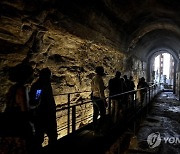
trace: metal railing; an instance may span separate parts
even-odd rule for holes
[[[89,120],[89,122],[84,125],[86,125],[90,124],[92,121],[92,113],[83,117],[81,120],[78,120],[78,118],[76,115],[77,111],[77,107],[78,107],[89,104],[88,105],[90,106],[85,106],[85,110],[90,109],[92,109],[92,105],[93,103],[91,99],[90,101],[90,97],[89,98],[89,100],[85,101],[82,99],[81,98],[81,103],[71,103],[71,96],[75,94],[89,93],[89,96],[91,96],[90,95],[91,91],[85,91],[81,92],[67,93],[57,95],[53,95],[59,97],[65,95],[67,98],[67,103],[57,105],[57,114],[65,111],[68,113],[63,115],[66,116],[67,116],[67,121],[64,122],[58,126],[58,133],[59,135],[60,131],[67,130],[67,135],[77,130],[76,128],[76,124],[79,123],[81,123],[86,120]],[[140,110],[150,102],[156,94],[161,90],[159,88],[155,83],[148,88],[143,88],[131,91],[126,92],[116,95],[106,97],[105,99],[108,100],[112,99],[113,97],[122,96],[126,95],[133,96],[133,99],[129,100],[128,104],[131,104],[127,106],[126,110],[130,109],[130,108],[137,112],[139,110]],[[145,89],[148,89],[147,90],[147,92],[145,94],[143,99],[139,100],[140,99],[139,92]],[[110,114],[111,112],[111,101],[106,101],[110,103],[109,104],[107,110],[107,114]],[[61,118],[57,116],[57,119],[61,119]]]

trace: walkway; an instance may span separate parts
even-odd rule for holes
[[[118,127],[110,128],[111,124],[110,120],[107,116],[106,123],[103,130],[104,130],[102,134],[94,134],[94,132],[91,125],[90,125],[85,128],[81,130],[76,131],[75,134],[71,134],[60,139],[57,144],[53,147],[49,149],[49,147],[45,147],[44,150],[43,154],[47,154],[51,153],[56,154],[62,153],[60,154],[73,154],[71,153],[78,154],[105,154],[111,146],[123,132],[127,129],[125,123],[123,127]]]
[[[170,154],[180,154],[180,101],[178,101],[174,95],[170,92],[164,92],[159,95],[156,98],[153,102],[153,104],[149,114],[148,115],[143,121],[140,126],[137,136],[135,136],[131,139],[131,143],[128,152],[133,154],[146,153]],[[147,138],[149,139],[147,143]]]
[[[120,139],[122,143],[121,146],[121,151],[124,151],[127,147],[128,144],[129,146],[129,140],[126,140],[126,135],[128,135],[129,134],[124,135],[125,132],[129,129],[133,130],[132,126],[133,126],[135,120],[133,119],[139,118],[140,115],[145,113],[147,109],[144,107],[143,109],[140,103],[137,107],[136,105],[136,111],[134,107],[131,108],[131,107],[127,109],[125,114],[124,114],[123,118],[120,119],[118,124],[116,125],[112,124],[111,118],[107,114],[105,125],[104,123],[103,129],[103,133],[101,134],[94,134],[91,123],[85,127],[80,130],[76,130],[74,134],[70,134],[60,139],[57,144],[53,147],[49,149],[49,147],[48,146],[43,149],[44,151],[43,153],[47,154],[51,153],[56,154],[60,153],[63,154],[73,154],[71,153],[80,154],[103,154],[107,153],[108,154],[110,149],[115,145],[118,149],[116,142]]]
[[[145,95],[144,102],[140,103],[137,96],[139,89],[135,91],[132,91],[128,92],[129,94],[131,93],[135,93],[135,100],[133,99],[129,104],[124,112],[123,117],[119,115],[120,120],[119,118],[118,124],[117,122],[116,125],[112,124],[112,119],[108,113],[103,127],[103,131],[101,135],[99,134],[93,134],[91,123],[77,130],[73,129],[72,133],[65,136],[61,138],[57,141],[57,144],[52,147],[47,146],[43,148],[43,154],[47,154],[51,153],[56,154],[56,153],[67,154],[71,153],[70,154],[74,153],[79,154],[85,154],[83,153],[90,154],[102,154],[107,153],[112,146],[112,145],[116,144],[117,140],[119,141],[119,137],[129,128],[133,130],[134,123],[135,119],[139,119],[139,118],[142,114],[146,113],[146,107],[157,93],[159,89],[157,85],[152,85],[148,90],[147,95]],[[88,103],[92,103],[91,101],[80,103],[82,104],[70,105],[70,94],[68,94],[68,107],[64,108],[68,110],[68,126],[72,126],[72,128],[75,128],[76,120],[76,107],[83,104]],[[128,145],[128,140],[126,140],[126,135],[125,137],[125,141],[122,137],[120,141],[124,143],[123,144],[121,144],[121,150],[126,149],[126,145]],[[1,144],[0,144],[2,148],[7,147],[6,149],[9,151],[9,147],[9,143],[5,144],[2,144],[5,142],[0,142]],[[17,146],[18,150],[20,150],[21,146]],[[1,120],[6,121],[2,116]],[[14,145],[11,149],[10,150],[14,150]],[[72,108],[72,114],[71,116],[70,112]],[[3,132],[5,131],[4,129],[1,133],[4,135]],[[7,138],[7,142],[9,142],[9,138]],[[109,106],[109,112],[111,106]],[[16,149],[16,144],[15,147]],[[116,146],[115,149],[116,151]]]
[[[45,152],[43,153],[47,153],[59,154],[57,153],[66,154],[73,154],[71,153],[80,154],[115,154],[115,153],[119,154],[123,153],[134,154],[144,153],[145,154],[150,153],[167,154],[171,153],[176,154],[180,154],[180,143],[172,144],[173,139],[169,139],[170,137],[174,137],[178,138],[176,142],[179,142],[180,136],[180,102],[176,98],[171,92],[163,92],[155,98],[153,102],[152,107],[149,113],[146,117],[141,123],[136,136],[133,136],[133,128],[131,124],[133,120],[125,123],[121,127],[115,128],[110,130],[105,132],[104,135],[93,135],[93,132],[90,126],[83,130],[73,135],[66,136],[58,141],[57,145],[48,151],[48,147],[44,148]],[[151,149],[147,142],[147,138],[152,132],[157,134],[153,134],[156,142],[151,142]],[[160,133],[161,141],[160,145],[156,138]],[[141,118],[143,119],[145,116],[141,114],[143,116],[137,116],[137,122]],[[169,137],[168,140],[165,144],[164,137]],[[108,130],[107,125],[104,127]],[[108,123],[108,117],[107,120]]]

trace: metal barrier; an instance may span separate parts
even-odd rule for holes
[[[77,122],[76,119],[76,107],[78,106],[82,106],[80,105],[91,103],[91,101],[82,102],[77,104],[71,103],[71,95],[85,93],[89,93],[92,91],[85,91],[81,92],[67,93],[65,93],[57,95],[53,95],[55,96],[59,96],[66,95],[67,97],[67,103],[61,104],[56,107],[56,111],[57,113],[60,112],[67,110],[67,125],[65,121],[63,124],[65,125],[58,127],[58,131],[63,131],[61,130],[67,129],[67,134],[68,134],[76,130],[76,123],[77,123],[81,122],[83,121],[79,121]],[[72,131],[71,129],[72,126]],[[84,118],[83,120],[85,120]],[[61,127],[63,128],[60,128]]]
[[[59,96],[66,95],[67,97],[67,103],[57,106],[57,113],[60,112],[67,111],[67,122],[65,122],[59,126],[58,127],[58,133],[59,135],[60,131],[67,130],[67,135],[77,130],[76,128],[76,124],[79,123],[83,122],[85,120],[89,119],[90,122],[85,125],[87,125],[92,122],[92,112],[91,114],[86,116],[82,119],[78,121],[76,115],[77,107],[80,106],[89,104],[90,107],[88,108],[92,108],[92,100],[84,101],[82,99],[81,103],[76,103],[78,104],[73,103],[72,105],[71,100],[71,95],[78,94],[87,93],[91,93],[91,91],[82,91],[84,92],[67,93],[56,95],[53,96]],[[140,110],[147,105],[160,90],[158,86],[155,83],[148,88],[143,88],[131,91],[126,92],[116,95],[110,96],[105,98],[106,100],[109,99],[109,100],[113,98],[114,97],[124,95],[129,95],[134,96],[133,99],[129,100],[128,104],[131,104],[125,109],[127,110],[131,108],[132,110],[138,112],[136,111]],[[147,92],[145,94],[143,100],[141,97],[141,103],[139,100],[139,92],[145,89],[146,89],[147,89]],[[107,114],[110,114],[111,108],[111,102],[109,101],[109,105],[107,109]],[[59,118],[58,116],[57,119]]]

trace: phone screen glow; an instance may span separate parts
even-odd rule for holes
[[[36,90],[36,94],[35,99],[39,99],[40,96],[42,91],[43,90],[40,89]]]

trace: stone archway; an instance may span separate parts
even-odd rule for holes
[[[149,53],[147,56],[148,63],[147,74],[148,81],[152,81],[152,79],[153,65],[155,57],[163,53],[167,53],[171,55],[173,57],[174,63],[174,69],[173,67],[174,71],[173,84],[173,93],[175,93],[177,84],[176,81],[176,74],[179,60],[178,55],[177,57],[176,52],[171,49],[167,48],[159,48],[155,49],[150,52]]]

